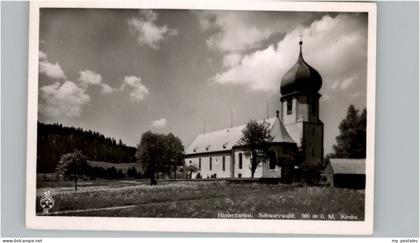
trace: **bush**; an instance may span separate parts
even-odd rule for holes
[[[322,163],[319,161],[315,160],[312,160],[308,161],[304,161],[301,166],[301,177],[303,182],[310,185],[314,185],[318,183],[320,180],[320,173],[323,168]]]
[[[126,176],[129,178],[141,178],[141,174],[139,171],[138,173],[136,169],[134,166],[129,168],[128,169],[126,173]]]
[[[90,179],[88,180],[96,180],[96,178],[109,179],[109,180],[116,179],[123,179],[127,177],[121,169],[118,170],[114,167],[112,167],[105,169],[101,167],[89,167],[86,172],[86,177]]]

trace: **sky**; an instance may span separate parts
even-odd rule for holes
[[[267,11],[173,10],[97,9],[53,9],[41,9],[40,18],[39,73],[39,99],[38,120],[47,123],[58,123],[96,131],[135,147],[140,141],[142,133],[149,130],[161,133],[172,133],[180,137],[186,149],[198,134],[207,131],[222,129],[230,126],[232,116],[234,125],[244,124],[251,119],[261,120],[267,117],[267,105],[270,118],[280,107],[280,86],[282,75],[297,62],[299,50],[299,34],[303,35],[303,55],[305,60],[321,74],[323,81],[320,104],[320,118],[324,125],[324,150],[326,154],[332,151],[340,121],[345,117],[348,106],[353,103],[359,110],[366,107],[367,63],[367,13],[287,12]]]

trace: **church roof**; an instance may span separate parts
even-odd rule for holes
[[[348,159],[330,158],[330,164],[332,168],[334,174],[365,174],[365,159]]]
[[[237,145],[242,136],[242,130],[246,127],[246,123],[241,125],[230,128],[199,134],[188,148],[186,152],[187,155],[203,153],[216,152],[230,151],[233,146]],[[269,123],[270,132],[273,137],[274,138],[272,142],[283,143],[295,143],[291,138],[288,133],[280,119],[275,117],[264,120]],[[263,120],[257,122],[263,122]]]
[[[271,131],[270,132],[273,137],[273,141],[271,142],[284,143],[295,143],[291,137],[290,136],[282,122],[279,118],[274,118],[274,123],[271,127]]]
[[[297,61],[292,68],[287,71],[283,77],[281,83],[280,91],[282,95],[287,95],[292,93],[301,92],[318,92],[322,85],[322,79],[320,73],[303,60],[302,49],[302,41],[300,41],[300,52]]]

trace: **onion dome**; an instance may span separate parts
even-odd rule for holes
[[[299,56],[297,61],[291,69],[286,72],[282,79],[281,84],[280,91],[282,95],[287,95],[293,93],[317,93],[322,85],[322,79],[319,73],[307,63],[306,63],[302,55],[302,41],[299,42],[300,47],[300,51]]]

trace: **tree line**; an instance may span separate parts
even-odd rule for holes
[[[117,142],[114,138],[106,137],[98,132],[90,130],[84,130],[80,128],[71,127],[67,127],[57,123],[53,124],[46,124],[38,122],[37,151],[37,173],[50,173],[54,172],[58,162],[62,155],[73,152],[75,150],[79,150],[86,156],[88,160],[112,162],[113,163],[127,163],[136,162],[135,154],[137,148],[125,145],[121,140]]]
[[[104,168],[95,166],[93,167],[89,165],[87,161],[87,157],[79,150],[75,150],[70,153],[63,154],[57,164],[55,171],[55,176],[62,176],[66,180],[73,180],[75,190],[77,190],[77,183],[79,179],[91,180],[95,180],[98,178],[111,180],[116,179],[122,179],[129,178],[134,179],[141,178],[141,174],[134,166],[127,169],[126,174],[120,169],[117,170],[115,167]]]
[[[165,175],[168,177],[177,178],[176,174],[179,166],[183,166],[184,147],[180,139],[171,133],[167,134],[154,133],[149,131],[142,134],[140,142],[137,147],[137,151],[135,154],[137,161],[144,168],[143,173],[137,171],[135,167],[129,168],[125,174],[120,170],[117,171],[115,167],[108,168],[92,167],[87,162],[87,156],[81,150],[75,149],[73,152],[62,154],[55,168],[54,173],[61,176],[68,180],[74,180],[75,190],[77,190],[77,182],[80,178],[97,179],[95,178],[112,179],[123,179],[127,176],[133,178],[141,178],[145,177],[150,178],[152,186],[156,184],[158,175]]]

